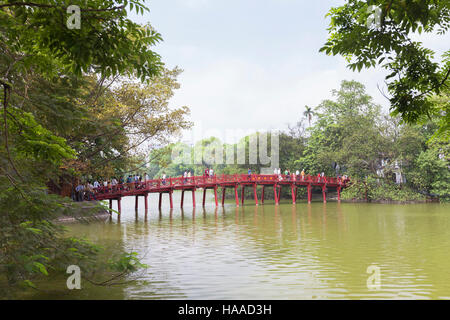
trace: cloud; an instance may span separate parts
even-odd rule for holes
[[[201,126],[204,133],[203,138],[207,138],[212,129],[221,132],[222,139],[228,130],[243,130],[286,129],[288,123],[294,123],[302,117],[305,105],[315,106],[325,99],[331,98],[331,90],[338,89],[343,79],[360,81],[366,85],[370,94],[375,97],[375,101],[386,105],[386,101],[381,95],[376,87],[377,83],[382,84],[384,77],[382,72],[378,71],[359,73],[354,73],[347,69],[343,61],[339,62],[340,58],[334,58],[338,62],[334,68],[312,69],[304,72],[297,66],[290,68],[282,66],[275,72],[267,66],[249,60],[234,58],[223,58],[208,62],[199,67],[192,68],[186,67],[184,72],[180,77],[181,88],[177,91],[171,102],[171,106],[188,105],[191,109],[191,119],[197,126]],[[294,63],[284,62],[292,66]]]

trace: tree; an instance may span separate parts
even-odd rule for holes
[[[48,194],[47,182],[65,170],[75,173],[81,168],[71,164],[84,164],[88,154],[98,148],[89,160],[97,165],[105,159],[112,160],[118,155],[129,156],[127,148],[139,145],[130,134],[140,139],[163,138],[176,132],[178,126],[188,125],[183,119],[188,109],[168,110],[167,101],[176,85],[176,77],[179,71],[163,69],[159,56],[151,49],[162,37],[149,26],[141,26],[127,19],[125,9],[128,5],[141,13],[147,10],[140,1],[118,0],[74,1],[70,4],[81,6],[82,24],[80,29],[68,29],[65,24],[67,14],[65,1],[0,1],[0,70],[3,92],[1,96],[0,177],[0,288],[2,294],[21,284],[32,286],[35,278],[64,271],[68,264],[78,264],[85,275],[99,266],[97,247],[86,240],[67,237],[63,227],[54,223],[60,215],[83,216],[102,207],[87,212],[70,199]],[[130,264],[138,265],[133,254],[127,254],[122,259],[120,272],[133,269]],[[109,87],[119,76],[140,80],[144,85],[123,81],[120,85]],[[142,99],[146,94],[158,102],[152,102]],[[154,119],[149,115],[143,116],[143,112],[154,112]]]
[[[443,55],[440,63],[434,61],[434,52],[417,41],[413,41],[411,36],[414,32],[443,35],[450,29],[450,2],[446,0],[395,1],[391,0],[374,0],[370,1],[352,0],[347,0],[344,5],[330,9],[328,15],[331,19],[329,29],[330,35],[328,40],[320,50],[333,55],[339,54],[345,57],[349,63],[348,67],[353,70],[372,67],[379,65],[386,69],[389,73],[386,77],[390,99],[392,115],[401,115],[403,120],[409,123],[414,123],[431,116],[433,107],[429,99],[433,94],[439,96],[444,88],[449,85],[450,67],[450,50]],[[444,122],[441,126],[448,126],[448,114]]]
[[[314,115],[314,112],[313,112],[311,107],[305,106],[305,110],[303,114],[306,119],[307,117],[309,124],[310,127],[311,125],[312,116]]]
[[[310,134],[304,154],[299,160],[300,164],[305,167],[309,174],[324,172],[328,175],[336,175],[332,163],[338,163],[341,168],[341,173],[345,169],[347,174],[356,177],[364,177],[369,174],[375,174],[380,157],[387,144],[387,139],[380,134],[381,124],[379,117],[380,107],[372,102],[372,98],[366,93],[363,85],[355,81],[347,81],[343,80],[339,90],[332,90],[335,100],[324,100],[316,107],[315,112],[317,119],[316,124],[310,128]]]

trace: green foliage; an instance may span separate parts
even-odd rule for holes
[[[343,5],[330,9],[328,15],[331,19],[329,29],[330,35],[328,40],[320,50],[326,53],[335,55],[340,54],[346,58],[350,69],[359,71],[363,68],[368,68],[380,65],[390,73],[386,76],[386,81],[390,95],[392,116],[401,115],[406,122],[413,123],[433,113],[433,105],[428,98],[433,94],[440,95],[441,91],[448,85],[450,72],[450,51],[445,52],[440,63],[435,61],[433,50],[423,47],[422,43],[410,39],[413,32],[446,34],[450,27],[450,2],[446,0],[427,1],[355,0],[347,0]],[[373,13],[370,6],[375,6],[381,10],[380,25],[369,23]],[[442,118],[441,128],[448,128],[449,124],[448,116],[437,115]]]
[[[61,67],[66,72],[79,76],[84,72],[92,71],[97,72],[107,77],[119,75],[134,75],[145,81],[158,73],[161,66],[160,57],[154,52],[149,49],[160,41],[162,37],[149,26],[143,27],[127,19],[125,7],[129,4],[127,0],[96,0],[87,2],[83,0],[77,0],[71,1],[70,5],[78,5],[81,9],[81,29],[69,29],[65,23],[70,15],[66,13],[67,5],[65,1],[54,1],[38,0],[32,5],[26,2],[14,1],[3,1],[0,10],[0,26],[1,34],[0,38],[2,45],[8,47],[11,52],[21,53],[22,57],[15,67],[19,71],[24,71],[33,66],[38,73],[50,76],[55,76]],[[131,1],[130,8],[134,7],[141,14],[148,9],[139,1]]]
[[[439,197],[444,201],[450,201],[450,167],[448,159],[445,155],[448,155],[450,151],[450,144],[445,144],[433,143],[430,148],[421,152],[415,161],[415,165],[418,170],[411,177],[413,183],[420,189]]]
[[[424,201],[426,197],[418,193],[406,186],[401,187],[389,181],[375,177],[369,177],[364,180],[354,180],[349,188],[344,189],[341,194],[341,199],[356,200],[367,200],[369,201],[374,200],[397,201]]]
[[[2,133],[0,137],[0,252],[0,296],[10,293],[12,289],[21,286],[35,288],[40,279],[60,273],[64,273],[68,265],[77,264],[85,274],[95,274],[95,270],[102,270],[100,256],[102,249],[85,239],[67,237],[64,227],[54,222],[61,217],[71,216],[83,221],[84,217],[98,212],[99,207],[85,209],[67,198],[49,194],[47,184],[75,174],[111,174],[135,161],[130,151],[145,143],[165,142],[167,138],[190,125],[184,118],[188,113],[187,106],[172,110],[168,108],[168,101],[179,86],[176,79],[181,70],[164,68],[159,56],[151,48],[161,40],[161,36],[149,25],[141,26],[127,19],[126,7],[141,14],[147,9],[141,1],[75,0],[69,4],[81,6],[81,29],[69,29],[65,23],[70,14],[66,12],[68,2],[37,0],[32,2],[0,0],[0,73]],[[134,254],[125,254],[112,265],[124,275],[142,267]]]
[[[131,252],[129,253],[125,253],[115,260],[111,260],[110,262],[110,266],[114,271],[123,273],[124,272],[134,272],[140,269],[143,269],[148,268],[148,265],[144,264],[141,263],[137,253],[135,252]]]

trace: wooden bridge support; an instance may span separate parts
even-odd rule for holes
[[[278,205],[279,203],[278,196],[277,185],[275,184],[273,185],[274,193],[275,205]]]
[[[338,198],[338,202],[340,202],[341,201],[340,196],[341,189],[340,185],[337,189]]]
[[[308,204],[310,204],[312,199],[312,187],[309,183],[307,186],[307,196]]]
[[[326,202],[326,193],[327,187],[326,189],[326,185],[325,183],[322,187],[323,201],[325,204]]]
[[[112,215],[112,199],[109,199],[109,214]]]
[[[261,203],[264,204],[264,195],[265,187],[266,186],[262,185],[262,192]]]
[[[203,197],[202,206],[205,207],[206,190],[208,189],[204,188],[203,191]]]
[[[173,193],[173,190],[170,190],[169,192],[170,208],[171,209],[173,209],[173,195],[172,197]]]
[[[222,189],[222,206],[224,206],[225,200],[226,189],[224,186]]]
[[[255,201],[255,205],[258,206],[258,202],[257,191],[257,185],[255,184],[253,185],[254,197]]]
[[[297,188],[295,187],[293,186],[295,185],[291,185],[291,192],[292,200],[293,204],[296,204],[296,192]]]
[[[140,196],[136,195],[135,198],[135,211],[139,210],[138,209],[138,197]]]
[[[234,186],[235,192],[235,194],[236,206],[239,207],[239,200],[238,196],[237,185]]]
[[[185,190],[184,189],[180,190],[182,191],[181,194],[181,200],[180,207],[183,208],[184,202],[184,194]]]
[[[195,189],[192,189],[192,195],[193,207],[194,209],[196,205],[195,200]]]
[[[158,208],[161,209],[162,203],[162,192],[159,192],[159,197]]]
[[[118,210],[119,214],[118,216],[118,220],[120,220],[121,216],[121,200],[120,196],[117,200],[118,204]]]
[[[145,211],[147,214],[148,208],[148,194],[146,194],[145,193],[144,198]]]
[[[216,207],[218,206],[218,202],[217,191],[217,186],[214,187],[214,191],[215,203]]]

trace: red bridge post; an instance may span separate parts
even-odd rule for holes
[[[120,222],[121,212],[121,198],[120,196],[117,200],[118,204],[118,213],[119,211],[118,219]]]
[[[148,209],[148,193],[146,193],[144,197],[145,212],[147,213]]]
[[[262,192],[261,203],[264,204],[264,197],[265,185],[262,185]]]
[[[276,205],[280,204],[279,203],[278,200],[279,202],[278,198],[277,185],[275,184],[273,185],[274,191],[275,206]]]
[[[236,206],[239,207],[239,200],[238,195],[237,186],[236,184],[234,188],[235,190],[235,194]]]
[[[161,209],[162,203],[162,192],[159,192],[159,201],[158,208]]]
[[[296,204],[296,187],[294,191],[294,184],[291,184],[291,192],[292,200],[293,204]]]
[[[258,206],[258,202],[257,191],[257,186],[255,182],[253,185],[254,195],[255,201],[255,205]]]
[[[184,194],[185,190],[183,189],[182,188],[181,198],[181,202],[180,207],[183,208],[184,200]]]
[[[216,207],[218,206],[218,202],[217,191],[217,183],[214,188],[215,203]]]
[[[312,189],[311,184],[310,182],[307,186],[307,194],[308,204],[310,204],[312,199]]]
[[[222,206],[224,206],[225,199],[226,189],[224,186],[222,189]]]
[[[196,188],[192,189],[192,195],[193,207],[194,209],[196,205],[195,200],[195,189]]]

